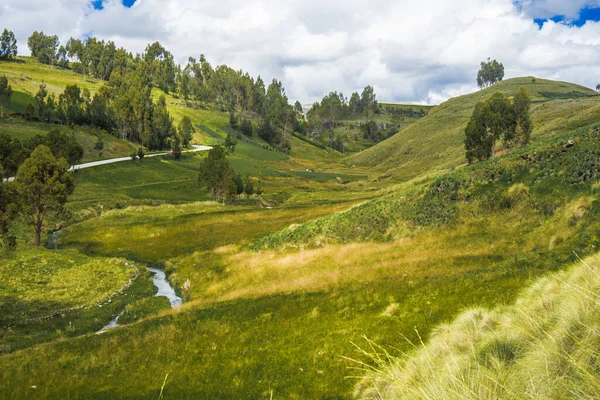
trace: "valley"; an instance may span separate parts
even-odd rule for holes
[[[177,160],[170,151],[156,150],[135,158],[141,144],[88,125],[61,125],[26,120],[23,115],[42,81],[56,95],[73,83],[98,94],[103,82],[62,68],[40,64],[31,57],[19,57],[16,62],[0,61],[0,75],[6,74],[14,91],[7,117],[0,120],[0,133],[21,140],[47,135],[54,125],[83,146],[82,163],[99,162],[72,172],[73,190],[65,204],[68,218],[50,220],[42,236],[47,248],[34,246],[32,231],[22,220],[11,221],[10,231],[17,239],[16,249],[0,253],[0,398],[95,399],[140,398],[296,398],[378,398],[379,387],[392,399],[415,379],[404,362],[415,363],[430,381],[445,372],[442,361],[428,370],[411,357],[423,355],[431,339],[435,357],[443,358],[442,331],[463,323],[465,310],[512,310],[520,296],[536,296],[528,286],[555,279],[580,279],[554,274],[590,259],[591,281],[597,278],[597,254],[600,250],[600,95],[579,85],[530,77],[508,79],[473,94],[457,97],[434,107],[384,104],[372,120],[379,124],[395,123],[386,106],[419,115],[403,119],[394,135],[377,142],[358,136],[362,118],[341,118],[328,136],[286,135],[289,151],[233,127],[227,111],[188,104],[173,92],[165,95],[154,86],[151,99],[165,96],[166,107],[176,126],[187,116],[195,126],[192,140]],[[475,106],[499,91],[510,98],[523,86],[530,97],[533,128],[530,144],[511,147],[499,146],[491,159],[467,165],[464,154],[464,131]],[[218,199],[208,189],[199,187],[199,176],[211,148],[222,147],[232,135],[238,141],[226,158],[234,173],[253,185],[255,191]],[[342,152],[328,145],[336,134],[349,141]],[[157,295],[155,277],[170,295]],[[431,389],[428,399],[452,395]],[[585,394],[596,394],[593,384],[585,381]],[[96,334],[118,316],[118,325]],[[465,369],[477,363],[477,355],[471,355]],[[483,361],[484,374],[494,369]],[[474,346],[484,340],[472,335]],[[121,157],[120,163],[100,162]]]

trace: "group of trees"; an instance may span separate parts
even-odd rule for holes
[[[53,129],[46,135],[37,135],[23,142],[17,138],[12,138],[6,133],[0,133],[0,163],[6,176],[15,176],[19,168],[26,159],[30,157],[34,149],[41,145],[48,146],[54,157],[58,159],[63,158],[67,161],[68,165],[75,165],[83,158],[84,152],[83,148],[80,143],[69,135],[57,129]]]
[[[35,106],[27,105],[25,116],[28,120],[34,118],[43,122],[70,125],[91,125],[105,130],[125,139],[139,143],[151,150],[159,150],[172,147],[177,141],[187,147],[193,136],[194,128],[189,117],[184,117],[177,128],[167,109],[166,99],[163,94],[155,103],[152,99],[150,87],[141,84],[142,77],[133,72],[124,77],[115,73],[108,85],[104,86],[92,97],[87,87],[82,90],[76,85],[67,86],[63,93],[58,96],[49,93],[43,83],[35,97]],[[0,77],[0,94],[2,82]]]
[[[266,87],[260,76],[255,79],[242,71],[236,71],[224,65],[213,68],[202,54],[198,60],[190,57],[185,67],[175,64],[173,55],[158,42],[147,46],[144,53],[134,56],[123,49],[117,49],[113,42],[106,42],[90,37],[83,41],[71,38],[65,47],[60,45],[58,38],[36,31],[29,37],[28,42],[31,52],[41,63],[71,67],[74,71],[108,81],[105,88],[90,100],[90,107],[97,110],[98,119],[92,122],[90,116],[86,122],[83,114],[78,115],[82,123],[92,123],[120,136],[156,148],[164,148],[167,137],[173,137],[171,126],[165,113],[164,101],[152,102],[151,89],[155,87],[184,99],[189,107],[203,107],[211,105],[222,111],[228,111],[243,116],[241,125],[245,134],[252,135],[253,130],[246,120],[258,119],[262,130],[256,130],[272,147],[285,152],[291,148],[288,136],[298,128],[297,114],[289,103],[281,81],[274,80]],[[65,112],[56,116],[62,122],[71,123]],[[52,103],[47,109],[52,111]]]
[[[402,117],[409,118],[422,118],[427,115],[427,111],[423,108],[413,109],[413,107],[408,107],[408,108],[400,106],[388,105],[380,105],[383,111],[387,113],[392,116]]]
[[[371,142],[378,143],[396,134],[399,130],[396,126],[392,124],[378,123],[373,120],[366,123],[361,124],[360,128],[362,132],[363,139]]]
[[[227,159],[227,148],[217,145],[212,148],[208,153],[208,155],[201,164],[198,179],[199,186],[206,188],[211,194],[215,201],[230,201],[244,193],[248,196],[255,194],[260,195],[263,189],[257,188],[255,190],[253,182],[247,176],[243,177],[239,174],[235,174]]]
[[[486,101],[477,104],[465,130],[466,137],[465,142],[466,157],[469,163],[486,160],[492,157],[497,139],[502,139],[505,146],[510,147],[515,145],[528,143],[533,126],[529,113],[530,107],[530,100],[525,89],[521,87],[514,96],[512,102],[502,93],[498,92]]]
[[[243,110],[238,114],[234,111],[230,111],[230,126],[241,131],[246,136],[251,137],[255,133],[272,147],[282,152],[289,152],[291,149],[291,144],[288,136],[301,130],[302,121],[298,121],[297,114],[294,109],[289,103],[281,81],[273,80],[265,93],[262,81],[259,76],[258,81],[261,87],[255,91],[256,99],[259,99],[260,107],[256,110],[249,109]],[[259,120],[254,127],[250,118],[250,116]],[[244,115],[249,116],[245,119]]]
[[[73,192],[73,185],[72,178],[68,172],[68,164],[64,157],[57,158],[48,146],[40,143],[31,153],[19,167],[14,182],[8,182],[0,179],[0,234],[2,241],[0,248],[11,249],[16,246],[16,237],[9,232],[10,224],[17,216],[21,216],[24,222],[33,227],[35,235],[35,245],[39,247],[44,228],[49,220],[60,220],[66,217],[65,205],[68,197]],[[0,164],[0,178],[4,177],[4,167]],[[0,160],[4,165],[5,160],[3,156]]]
[[[37,58],[40,63],[54,65],[62,58],[66,58],[66,51],[64,47],[61,47],[59,55],[59,40],[57,35],[46,35],[42,30],[41,32],[35,31],[28,39],[27,44],[31,52],[32,56]]]
[[[335,92],[331,92],[323,98],[321,102],[315,102],[307,113],[308,124],[311,131],[320,131],[335,128],[341,120],[363,117],[368,121],[376,114],[380,112],[373,87],[367,85],[360,95],[356,92],[352,94],[349,100],[341,93]]]
[[[7,59],[11,59],[17,56],[18,50],[17,41],[13,32],[8,30],[5,28],[2,33],[0,37],[0,58]]]

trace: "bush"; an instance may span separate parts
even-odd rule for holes
[[[253,126],[251,121],[247,119],[243,119],[241,123],[240,129],[243,135],[247,136],[248,137],[252,137],[253,135]]]
[[[104,143],[100,135],[98,138],[98,139],[95,144],[94,148],[99,151],[103,150],[104,146]]]

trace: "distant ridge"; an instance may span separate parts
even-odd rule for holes
[[[600,120],[600,95],[593,90],[580,85],[531,77],[507,79],[486,89],[451,99],[430,110],[427,116],[388,139],[371,148],[349,157],[347,161],[350,165],[374,167],[383,174],[390,175],[399,180],[408,180],[426,172],[453,168],[465,162],[463,149],[464,129],[477,102],[487,99],[494,93],[500,91],[511,97],[521,86],[525,87],[532,100],[532,117],[534,124],[533,140],[552,134],[562,133]]]

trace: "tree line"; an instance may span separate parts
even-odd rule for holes
[[[349,100],[341,93],[335,92],[331,92],[323,98],[321,102],[315,102],[307,113],[308,127],[311,131],[320,131],[328,129],[333,129],[338,125],[341,120],[348,119],[359,118],[363,117],[368,121],[376,114],[380,113],[373,86],[366,86],[360,95],[356,92],[353,92]]]
[[[381,108],[387,113],[392,116],[395,116],[409,118],[416,118],[416,119],[425,117],[428,113],[426,110],[421,108],[416,110],[411,107],[405,108],[407,107],[400,107],[392,105],[381,105]]]
[[[122,48],[117,49],[113,41],[106,42],[93,37],[82,40],[71,38],[63,47],[56,36],[35,31],[27,41],[32,54],[39,62],[71,69],[76,72],[106,81],[107,88],[98,99],[97,107],[102,108],[102,101],[109,103],[114,100],[111,124],[106,123],[111,115],[102,113],[106,127],[119,133],[121,137],[145,144],[146,139],[154,145],[162,145],[164,132],[158,135],[151,133],[152,108],[161,108],[162,104],[152,104],[151,97],[152,88],[156,87],[183,100],[186,105],[195,108],[211,106],[221,111],[236,113],[246,119],[258,119],[257,134],[274,148],[286,152],[291,148],[288,137],[297,129],[297,116],[289,102],[282,83],[274,79],[267,87],[260,76],[255,79],[248,74],[223,65],[213,68],[203,54],[197,59],[190,56],[187,64],[183,67],[175,63],[173,55],[158,42],[148,45],[142,54],[133,55]]]

